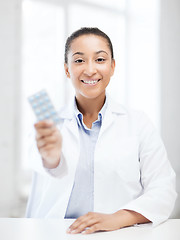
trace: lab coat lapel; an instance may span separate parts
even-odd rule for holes
[[[64,138],[63,150],[65,158],[66,159],[68,159],[67,164],[68,164],[68,168],[71,173],[72,178],[70,179],[72,180],[75,173],[76,166],[79,159],[80,149],[80,143],[78,126],[76,118],[74,113],[74,109],[72,108],[68,108],[68,106],[61,116],[64,118],[64,123],[62,129],[62,134]]]
[[[76,140],[79,140],[79,137],[78,126],[74,111],[74,103],[72,100],[71,104],[68,105],[61,113],[61,118],[65,120],[65,125],[67,129],[72,136],[76,138]]]
[[[107,103],[108,101],[106,112],[104,116],[104,118],[102,122],[102,125],[99,135],[100,138],[101,136],[110,126],[114,121],[116,114],[118,114],[125,115],[126,113],[125,109],[119,104],[112,100],[110,96],[109,95],[105,96],[107,97]]]
[[[67,122],[66,126],[69,131],[72,135],[72,136],[76,138],[76,140],[79,140],[79,137],[78,126],[76,118],[75,117],[72,119],[68,122]]]
[[[112,123],[113,123],[114,117],[111,111],[110,112],[108,108],[107,107],[106,112],[104,118],[102,122],[101,131],[100,129],[99,137],[101,137],[101,136],[106,130],[106,128],[107,130]]]

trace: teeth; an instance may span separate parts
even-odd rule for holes
[[[89,84],[94,84],[98,82],[98,80],[89,81],[83,80],[84,83]]]

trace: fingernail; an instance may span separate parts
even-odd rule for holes
[[[50,124],[53,124],[53,121],[51,119],[47,119],[46,122]]]
[[[71,229],[69,227],[66,231],[67,233],[71,233]]]
[[[51,126],[55,123],[50,119],[49,119],[47,120],[46,121],[46,125],[47,123],[50,127]]]

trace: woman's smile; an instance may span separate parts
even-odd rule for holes
[[[98,84],[98,82],[102,79],[91,79],[87,80],[81,80],[81,82],[82,82],[86,85],[88,85],[93,86]]]

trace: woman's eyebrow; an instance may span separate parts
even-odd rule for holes
[[[108,53],[107,52],[103,50],[100,50],[94,53],[97,54],[104,53],[108,55]],[[72,56],[77,55],[84,55],[84,53],[82,52],[75,52],[75,54],[74,52]]]
[[[84,53],[82,52],[75,52],[75,54],[74,52],[72,56],[77,55],[84,55]]]
[[[103,50],[100,50],[96,52],[96,54],[103,53],[107,54],[108,56],[108,53],[107,52]]]

